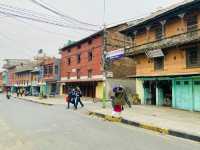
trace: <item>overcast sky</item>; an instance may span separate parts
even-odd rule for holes
[[[37,50],[42,48],[47,53],[54,56],[58,56],[58,49],[64,45],[69,40],[79,40],[80,38],[92,33],[92,32],[68,29],[50,25],[37,23],[25,20],[22,22],[18,20],[13,18],[0,15],[0,60],[7,58],[30,58],[34,56],[37,52]],[[130,19],[136,19],[145,16],[161,7],[165,7],[174,3],[181,1],[182,0],[106,0],[106,24],[117,23],[120,21]],[[102,25],[103,23],[103,0],[42,0],[67,15],[88,23]],[[0,0],[0,3],[6,4],[22,8],[30,9],[39,12],[52,15],[54,15],[36,5],[29,0]],[[1,65],[3,63],[0,61]]]

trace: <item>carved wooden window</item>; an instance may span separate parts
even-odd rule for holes
[[[154,70],[163,70],[164,68],[164,57],[156,57],[158,58],[154,58]]]
[[[196,30],[198,27],[198,20],[196,15],[190,15],[192,16],[188,16],[187,19],[187,30],[188,32]]]
[[[156,27],[155,30],[155,36],[156,40],[161,40],[163,35],[162,32],[162,26],[160,25]]]
[[[193,47],[188,49],[187,48],[186,55],[187,59],[186,57],[187,60],[187,67],[200,67],[200,49],[197,47]]]

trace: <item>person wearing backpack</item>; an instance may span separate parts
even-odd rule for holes
[[[117,116],[120,117],[121,113],[122,112],[124,108],[122,107],[126,104],[128,104],[128,105],[131,109],[131,104],[129,100],[128,99],[126,92],[123,87],[119,86],[114,88],[113,89],[114,97],[112,99],[113,112],[112,113],[113,116]]]
[[[76,105],[75,103],[75,109],[77,109],[79,102],[82,108],[83,106],[84,108],[84,105],[81,100],[82,94],[82,93],[79,87],[77,87],[75,91],[76,95],[75,101]]]

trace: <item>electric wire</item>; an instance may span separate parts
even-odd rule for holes
[[[68,19],[74,22],[80,23],[81,24],[90,26],[99,27],[98,25],[90,24],[79,20],[75,18],[68,15],[66,15],[62,13],[58,10],[54,8],[45,2],[41,0],[40,1],[34,0],[30,0],[30,1],[39,6],[57,15],[63,18]]]
[[[35,14],[31,13],[27,11],[14,8],[8,7],[4,7],[0,6],[0,13],[2,14],[11,16],[16,17],[22,18],[34,21],[45,23],[58,26],[66,28],[76,29],[80,30],[91,31],[98,31],[93,29],[92,29],[79,26],[74,26],[67,24],[63,22],[60,22],[60,20],[56,20],[48,17],[48,18],[44,16],[39,16]]]

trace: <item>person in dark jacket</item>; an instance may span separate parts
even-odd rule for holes
[[[6,95],[7,99],[10,99],[11,97],[11,90],[9,89],[7,89]]]
[[[67,106],[69,110],[70,106],[70,103],[74,105],[75,109],[76,107],[75,103],[76,105],[75,100],[76,94],[75,93],[75,89],[69,89],[68,98],[67,103],[69,104]]]
[[[17,97],[19,97],[20,93],[19,87],[16,92],[17,93]]]
[[[75,91],[76,95],[75,101],[76,105],[75,103],[75,109],[77,109],[79,102],[82,108],[83,106],[84,108],[84,105],[81,100],[82,94],[82,93],[79,87],[77,87]]]

